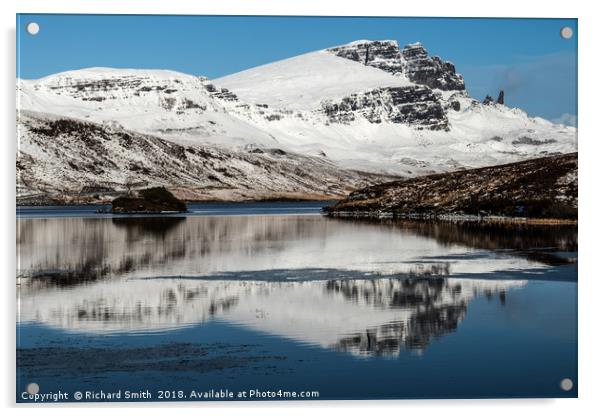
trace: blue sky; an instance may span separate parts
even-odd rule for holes
[[[214,78],[277,60],[359,39],[395,39],[402,45],[420,40],[430,53],[451,61],[465,78],[467,87],[472,96],[481,100],[486,94],[496,95],[499,88],[505,88],[507,105],[523,108],[530,114],[552,119],[571,118],[576,115],[577,23],[576,19],[471,19],[421,18],[271,17],[195,16],[26,15],[17,16],[17,77],[32,79],[62,71],[95,66],[170,69]],[[40,33],[34,37],[26,33],[25,26],[31,20],[40,24]],[[572,26],[575,36],[569,40],[561,39],[559,32],[562,26]]]

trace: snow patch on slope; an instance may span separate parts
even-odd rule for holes
[[[208,81],[204,78],[172,71],[98,68],[93,68],[52,75],[38,80],[18,80],[19,109],[50,113],[102,123],[116,124],[135,131],[169,137],[180,144],[209,143],[227,145],[244,145],[250,142],[268,146],[276,143],[268,133],[233,115],[222,100],[215,99],[206,88]]]
[[[215,84],[236,92],[239,97],[245,101],[252,103],[264,103],[273,106],[305,110],[314,110],[320,107],[321,102],[328,99],[340,99],[353,93],[363,92],[383,86],[407,86],[414,85],[402,76],[395,76],[376,68],[364,65],[360,63],[336,56],[326,51],[317,51],[257,67],[214,80]]]

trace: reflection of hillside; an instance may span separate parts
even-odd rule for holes
[[[433,238],[440,242],[448,244],[462,244],[467,246],[493,250],[500,249],[524,250],[533,249],[554,248],[559,251],[577,251],[577,227],[569,225],[543,225],[479,223],[469,222],[458,224],[450,222],[405,222],[401,227],[414,230],[421,235]]]
[[[564,264],[571,261],[553,254],[558,251],[573,252],[578,251],[578,227],[571,225],[548,225],[505,223],[490,223],[466,222],[458,223],[442,221],[381,220],[366,220],[360,222],[375,224],[434,239],[441,244],[448,245],[458,244],[473,248],[491,250],[513,250],[515,254],[537,262],[553,265]]]
[[[63,330],[90,333],[165,331],[206,322],[215,318],[254,330],[310,344],[358,355],[395,355],[402,349],[424,349],[434,337],[439,337],[456,330],[470,302],[474,297],[486,294],[501,293],[525,285],[524,281],[502,281],[442,278],[420,279],[381,278],[369,280],[354,279],[293,282],[273,281],[175,279],[144,279],[101,281],[64,289],[58,287],[41,290],[21,290],[19,322],[36,322]]]
[[[91,282],[109,276],[130,272],[134,269],[151,265],[154,257],[149,253],[136,257],[124,251],[118,262],[106,261],[112,250],[112,227],[108,226],[108,222],[95,219],[82,218],[75,221],[67,220],[55,225],[51,220],[35,220],[21,221],[19,229],[19,250],[21,264],[28,261],[28,249],[35,250],[36,245],[42,245],[33,255],[39,255],[38,251],[46,251],[41,258],[42,265],[28,270],[27,275],[33,278],[27,282],[41,288],[50,285],[67,286]],[[133,218],[112,218],[111,223],[118,229],[123,229],[125,242],[136,244],[148,236],[152,239],[164,240],[170,231],[185,219],[180,217],[169,217]],[[173,258],[183,254],[182,247],[173,246],[173,250],[167,256]],[[51,232],[60,232],[63,242],[60,238],[48,243]],[[62,225],[59,230],[56,225]],[[43,243],[39,237],[43,237]]]
[[[98,220],[82,218],[77,221],[58,221],[51,219],[21,220],[17,221],[17,250],[19,273],[35,277],[41,286],[50,285],[57,285],[66,286],[94,281],[108,275],[111,271],[105,260],[108,255],[108,247],[105,243],[106,233]]]
[[[82,218],[20,219],[17,238],[22,270],[90,270],[103,266],[114,272],[120,272],[143,268],[147,266],[161,267],[175,260],[186,258],[193,259],[202,256],[208,257],[225,252],[243,252],[251,256],[266,250],[282,250],[290,239],[303,239],[313,235],[324,235],[324,231],[316,224],[263,217],[166,217],[95,219]]]
[[[573,234],[542,232],[543,237],[523,235],[524,239],[509,237],[503,233],[489,233],[453,225],[418,223],[394,227],[364,222],[337,221],[316,216],[234,216],[204,217],[178,218],[127,218],[123,219],[85,218],[19,219],[18,226],[19,272],[21,276],[34,276],[37,283],[43,286],[49,284],[71,285],[111,277],[211,276],[228,273],[267,271],[277,269],[288,270],[323,269],[353,271],[383,275],[447,276],[462,273],[487,273],[501,270],[543,267],[542,263],[519,257],[520,253],[495,254],[485,251],[476,253],[476,248],[511,248],[537,241],[537,246],[550,245],[565,241],[564,248],[570,248]]]

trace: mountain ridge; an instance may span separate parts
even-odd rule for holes
[[[521,110],[494,103],[483,103],[470,97],[465,89],[464,82],[452,63],[429,55],[421,44],[411,44],[401,48],[391,41],[358,41],[275,62],[215,80],[168,70],[109,69],[100,67],[63,72],[36,80],[17,80],[18,112],[27,111],[99,124],[109,129],[124,130],[157,137],[180,146],[211,146],[231,155],[251,148],[264,153],[276,148],[292,154],[321,158],[342,171],[362,171],[382,175],[407,177],[514,162],[531,158],[576,151],[576,129],[529,116]]]

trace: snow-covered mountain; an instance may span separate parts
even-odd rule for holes
[[[306,199],[338,198],[354,189],[392,179],[382,175],[343,169],[324,157],[303,155],[276,148],[261,149],[254,147],[232,150],[206,145],[188,145],[178,144],[155,137],[105,125],[52,115],[23,111],[18,116],[20,142],[17,163],[17,194],[21,203],[94,203],[105,202],[126,186],[137,188],[161,185],[168,187],[180,198],[191,200]]]
[[[429,56],[421,44],[412,44],[400,49],[395,41],[357,41],[350,44],[310,53],[265,65],[211,81],[206,78],[170,71],[96,68],[64,72],[36,80],[18,80],[18,109],[31,111],[24,120],[36,113],[95,123],[110,129],[151,135],[182,146],[210,146],[224,152],[240,152],[250,148],[264,151],[276,148],[299,155],[322,158],[336,168],[410,176],[505,163],[546,155],[576,151],[576,129],[529,116],[523,111],[492,102],[486,104],[472,98],[466,92],[464,82],[451,63]],[[28,135],[31,129],[21,129],[19,156],[35,160],[44,150],[44,141],[35,145]]]

